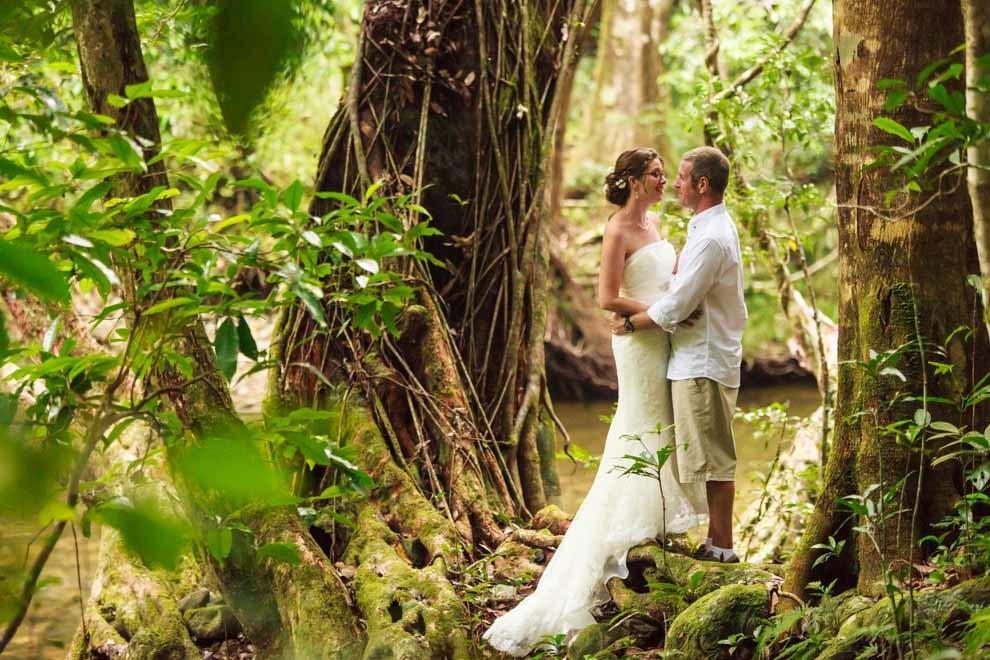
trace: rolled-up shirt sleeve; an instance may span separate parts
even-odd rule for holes
[[[677,324],[685,319],[700,306],[705,297],[716,281],[722,264],[722,248],[715,240],[704,239],[686,248],[681,256],[676,276],[672,288],[669,293],[648,308],[647,313],[654,323],[669,332],[675,331]]]

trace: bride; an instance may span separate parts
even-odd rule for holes
[[[491,646],[510,655],[525,656],[547,636],[565,634],[569,641],[581,629],[594,623],[592,608],[609,600],[606,584],[611,577],[627,578],[626,555],[630,548],[664,533],[681,533],[708,519],[704,483],[679,484],[674,453],[662,469],[664,502],[655,479],[634,475],[621,476],[628,463],[621,458],[626,454],[655,453],[660,446],[673,443],[672,431],[656,432],[673,424],[670,388],[666,376],[670,347],[668,334],[658,329],[611,337],[618,378],[618,405],[609,429],[601,462],[591,487],[559,547],[543,573],[535,592],[493,623],[483,636]],[[677,259],[673,246],[659,236],[657,216],[648,209],[662,199],[665,180],[662,161],[654,149],[638,148],[622,152],[606,179],[605,197],[620,208],[608,220],[604,233],[598,297],[601,308],[626,317],[644,310],[667,291]]]

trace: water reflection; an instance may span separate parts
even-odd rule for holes
[[[79,591],[79,578],[81,578],[83,598],[88,598],[91,583],[98,564],[97,559],[99,547],[98,529],[94,526],[92,537],[87,539],[77,530],[79,558],[79,575],[77,579],[76,549],[71,528],[67,526],[47,562],[40,583],[44,585],[35,595],[24,621],[3,655],[12,660],[46,660],[64,657],[81,619]],[[18,524],[13,527],[5,525],[0,541],[3,553],[18,552],[22,561],[25,546],[37,531]],[[31,559],[44,541],[40,536],[31,547]]]

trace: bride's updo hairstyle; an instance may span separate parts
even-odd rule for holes
[[[604,193],[607,200],[620,207],[625,205],[630,195],[630,185],[628,181],[630,177],[638,178],[644,175],[649,164],[654,160],[659,158],[658,152],[651,148],[641,147],[625,151],[617,158],[614,168],[607,173],[605,180]]]

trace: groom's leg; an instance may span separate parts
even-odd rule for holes
[[[707,496],[709,507],[709,535],[712,540],[712,545],[723,548],[733,548],[732,527],[732,515],[735,491],[735,481],[708,481],[706,484]]]
[[[681,381],[672,381],[672,387],[679,480],[683,483],[705,482],[709,514],[708,545],[728,549],[732,549],[732,514],[734,501],[736,458],[732,422],[738,390],[706,378],[694,378]]]

